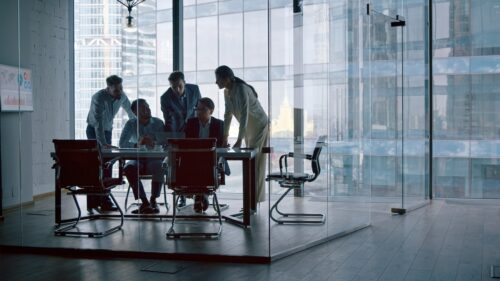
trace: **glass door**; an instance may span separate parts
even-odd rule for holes
[[[400,136],[401,138],[401,114],[401,94],[398,88],[398,69],[398,49],[401,48],[397,40],[397,29],[390,26],[392,18],[384,14],[383,7],[372,4],[368,6],[368,19],[365,61],[368,70],[365,76],[366,81],[363,116],[364,124],[364,169],[365,173],[364,180],[372,187],[372,202],[376,205],[395,207],[402,207],[402,189],[400,171],[402,160]]]
[[[405,6],[398,2],[388,3],[380,1],[380,3],[370,3],[367,7],[369,25],[368,30],[368,49],[366,60],[368,67],[368,82],[365,116],[366,123],[365,130],[365,137],[368,147],[365,162],[368,179],[372,187],[372,202],[389,206],[392,212],[401,214],[409,210],[420,206],[426,202],[427,192],[425,155],[425,95],[425,65],[415,59],[420,55],[423,62],[424,50],[418,50],[409,54],[406,44],[411,38],[407,33],[409,24],[401,14],[399,7]]]

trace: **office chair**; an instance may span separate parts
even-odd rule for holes
[[[78,217],[64,220],[61,224],[65,224],[70,223],[70,225],[59,225],[53,233],[57,236],[74,235],[79,236],[98,237],[102,237],[117,231],[121,229],[123,225],[123,213],[111,192],[113,188],[123,183],[122,178],[103,178],[103,169],[112,165],[118,159],[113,159],[107,163],[103,163],[99,145],[96,140],[60,140],[54,139],[55,153],[56,184],[59,190],[63,188],[67,190],[69,195],[72,195],[73,199],[78,211]],[[118,208],[121,219],[120,224],[105,230],[99,231],[81,231],[75,230],[81,219],[81,210],[76,195],[96,195],[102,197],[109,195],[113,202]],[[106,217],[102,215],[93,215],[83,218],[93,220]]]
[[[304,187],[304,183],[314,181],[319,175],[321,171],[319,157],[326,140],[326,136],[323,135],[319,137],[312,155],[301,155],[291,152],[281,155],[279,159],[279,164],[280,172],[272,173],[266,177],[266,181],[277,181],[281,187],[287,189],[272,206],[270,210],[270,218],[279,224],[323,224],[325,221],[325,214],[305,213],[286,213],[279,210],[279,204],[290,191],[296,189],[301,189]],[[288,171],[288,163],[287,161],[289,157],[294,158],[303,158],[311,161],[312,174],[291,172]],[[279,214],[281,216],[276,218],[275,213]],[[285,170],[283,172],[283,161]]]
[[[221,211],[216,192],[219,186],[219,178],[220,174],[216,151],[216,138],[201,139],[189,138],[187,139],[171,139],[169,142],[170,146],[168,160],[168,186],[173,192],[173,212],[172,223],[167,235],[167,239],[187,237],[219,238],[222,230],[222,222]],[[217,216],[198,215],[192,216],[182,216],[182,218],[193,219],[218,219],[219,223],[218,230],[211,232],[180,232],[175,230],[175,223],[177,219],[177,207],[179,196],[183,196],[204,195],[213,195],[213,203]]]

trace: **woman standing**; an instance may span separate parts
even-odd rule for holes
[[[220,89],[224,89],[225,108],[224,119],[224,132],[223,145],[227,146],[230,125],[233,115],[239,123],[239,129],[237,141],[232,147],[239,148],[243,139],[244,139],[247,147],[255,148],[258,152],[255,159],[256,165],[256,185],[257,189],[256,198],[257,202],[261,202],[265,201],[265,173],[266,163],[264,154],[262,153],[262,149],[266,143],[268,135],[268,117],[258,100],[258,96],[254,88],[241,79],[234,76],[232,69],[227,66],[223,65],[215,69],[216,83]]]

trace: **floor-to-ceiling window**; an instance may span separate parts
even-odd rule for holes
[[[316,234],[321,237],[369,222],[368,203],[405,208],[426,201],[431,182],[436,197],[476,198],[496,198],[498,177],[495,101],[497,30],[491,23],[498,8],[494,1],[433,1],[433,15],[428,15],[428,1],[369,1],[369,14],[364,1],[338,1],[316,0],[294,2],[274,0],[268,1],[247,1],[185,0],[183,4],[183,68],[188,83],[199,84],[202,96],[211,97],[216,103],[215,117],[222,118],[224,111],[224,97],[215,84],[214,69],[223,64],[232,67],[237,75],[256,88],[260,101],[270,118],[270,153],[268,172],[276,169],[279,155],[286,152],[309,153],[319,136],[327,135],[325,154],[320,160],[323,168],[321,176],[289,198],[289,202],[304,201],[325,214],[338,214],[339,207],[351,214],[351,222],[333,220],[331,229]],[[172,68],[171,1],[148,1],[133,10],[136,30],[125,29],[123,23],[126,11],[113,1],[88,1],[75,1],[75,84],[76,136],[84,138],[85,121],[90,96],[104,85],[104,77],[117,72],[125,78],[125,90],[131,99],[142,96],[150,103],[154,115],[161,117],[158,98],[168,87],[167,77]],[[434,48],[430,55],[434,58],[433,81],[433,144],[429,143],[429,110],[428,43],[427,31],[431,34]],[[238,186],[242,172],[239,164],[231,164],[232,174],[220,191],[228,196],[242,194],[233,186]],[[260,205],[260,210],[269,208],[283,191],[277,184],[268,184],[269,202]],[[306,162],[299,160],[289,164],[302,173],[311,171]],[[427,152],[433,145],[433,178],[429,180]],[[125,115],[120,112],[115,124],[114,139],[118,139]],[[239,124],[233,121],[229,142],[234,142]],[[431,16],[434,30],[425,30]],[[270,224],[278,237],[282,229]],[[391,25],[402,19],[406,22],[403,26]]]
[[[434,133],[434,169],[433,186],[436,197],[455,198],[500,198],[499,182],[500,178],[499,160],[499,116],[497,110],[499,99],[498,64],[500,51],[499,28],[495,23],[500,11],[500,6],[497,1],[482,1],[456,0],[454,1],[434,1],[434,12],[432,16],[434,27],[432,31],[433,38],[434,74],[434,117],[433,121]]]
[[[75,0],[75,138],[85,138],[86,120],[90,104],[91,95],[106,87],[105,77],[115,74],[123,78],[124,91],[131,101],[139,97],[147,100],[154,116],[161,116],[159,98],[168,88],[168,75],[172,70],[172,5],[171,1],[147,1],[132,9],[133,23],[131,27],[126,26],[127,9],[115,0],[99,0],[95,1]],[[114,120],[113,144],[117,145],[123,127],[128,117],[121,109]]]

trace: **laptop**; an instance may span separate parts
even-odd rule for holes
[[[155,138],[156,144],[163,145],[168,145],[168,140],[171,139],[185,138],[185,133],[183,132],[158,132],[156,133],[155,134]]]

